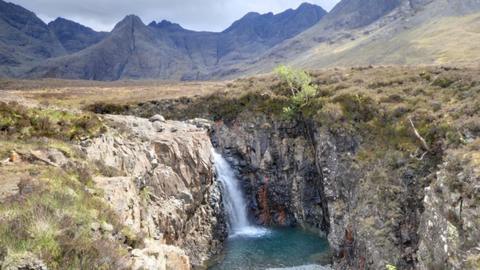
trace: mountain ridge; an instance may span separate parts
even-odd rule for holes
[[[73,21],[60,17],[47,24],[50,30],[55,34],[60,42],[68,53],[73,53],[79,51],[97,43],[105,37],[109,33],[103,32],[98,32],[90,28]]]
[[[195,31],[183,28],[180,24],[163,20],[159,22],[153,21],[146,25],[137,15],[129,15],[119,22],[110,33],[98,32],[74,22],[60,18],[46,25],[31,12],[15,5],[9,7],[23,14],[20,18],[27,17],[39,37],[31,36],[29,31],[21,32],[0,12],[0,25],[6,25],[14,38],[5,42],[5,35],[0,37],[7,45],[0,43],[0,73],[4,76],[28,78],[56,78],[98,80],[141,79],[178,80],[202,80],[235,78],[241,76],[270,72],[277,65],[286,64],[305,69],[316,69],[328,67],[344,67],[362,65],[455,64],[470,65],[480,59],[480,49],[474,41],[480,40],[480,33],[474,30],[477,23],[476,17],[468,18],[469,14],[480,13],[480,0],[342,0],[328,13],[319,6],[303,3],[296,9],[289,9],[277,14],[249,12],[221,32]],[[16,35],[38,46],[33,49],[24,48],[15,54],[10,53],[15,49]],[[123,24],[130,25],[129,31],[119,30]],[[466,53],[462,55],[455,51],[459,47]],[[7,5],[4,1],[0,0],[0,4]],[[463,29],[473,29],[466,33]]]
[[[223,32],[200,32],[185,29],[177,24],[166,21],[155,22],[145,25],[139,17],[134,15],[128,15],[116,25],[110,34],[98,43],[81,51],[54,59],[50,59],[36,66],[27,73],[25,77],[48,77],[97,80],[139,79],[148,78],[182,80],[199,80],[208,78],[214,73],[241,62],[255,57],[275,45],[300,33],[317,23],[327,13],[321,7],[304,3],[295,10],[291,9],[275,15],[271,13],[261,14],[250,13],[235,22]],[[123,44],[135,44],[126,58],[124,48],[111,41],[114,39]],[[131,31],[137,34],[133,35],[126,32],[122,34],[116,34],[125,24],[131,24]],[[100,64],[98,59],[109,59],[105,63]],[[108,62],[109,67],[103,65]]]

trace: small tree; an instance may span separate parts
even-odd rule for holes
[[[393,265],[389,264],[387,264],[386,267],[387,270],[397,270],[397,267]]]
[[[299,109],[309,103],[309,101],[317,95],[318,88],[312,84],[312,79],[310,75],[304,71],[295,69],[284,65],[281,65],[274,70],[275,73],[282,82],[286,84],[291,93],[291,105],[284,108],[284,112],[288,115],[291,116],[298,112]]]

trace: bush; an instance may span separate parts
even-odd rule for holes
[[[309,103],[317,94],[318,90],[317,86],[313,85],[311,76],[304,71],[281,65],[275,69],[275,73],[284,85],[286,85],[291,94],[290,101],[291,105],[284,107],[284,113],[289,116],[292,116],[299,112],[299,109]]]
[[[373,119],[378,113],[378,105],[372,98],[362,95],[344,94],[334,98],[334,102],[339,103],[343,108],[343,110],[347,117],[352,120],[358,122],[367,122]]]

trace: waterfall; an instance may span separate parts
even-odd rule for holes
[[[248,218],[247,210],[247,206],[238,180],[234,173],[233,169],[227,161],[219,154],[214,149],[213,152],[214,161],[218,179],[222,185],[223,189],[222,194],[224,207],[228,218],[229,237],[242,235],[245,236],[261,236],[268,232],[267,229],[258,227],[251,224]]]

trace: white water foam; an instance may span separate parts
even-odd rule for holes
[[[252,225],[248,219],[247,213],[247,209],[244,197],[239,184],[239,181],[235,175],[231,166],[222,156],[212,149],[217,176],[223,187],[223,192],[222,194],[224,207],[228,218],[229,237],[260,237],[264,236],[270,232],[268,229]]]

